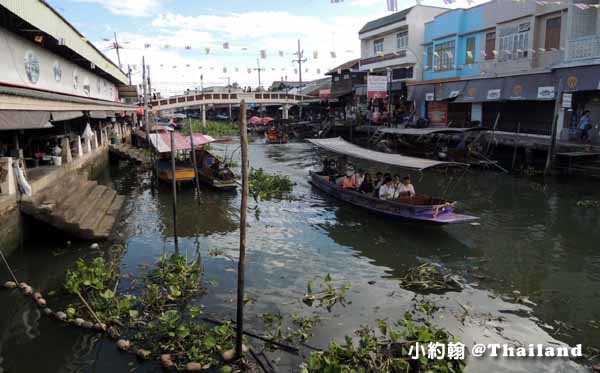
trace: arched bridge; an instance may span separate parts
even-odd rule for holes
[[[320,100],[315,97],[283,93],[263,92],[244,92],[242,93],[214,93],[194,94],[172,97],[150,101],[152,111],[156,111],[186,108],[194,106],[209,105],[226,105],[230,104],[234,105],[239,104],[243,99],[248,104],[253,104],[269,106],[274,105],[285,105],[289,106],[298,104],[302,102],[306,103]]]

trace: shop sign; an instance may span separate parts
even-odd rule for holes
[[[562,107],[567,109],[572,107],[572,93],[563,93],[562,100]]]
[[[383,98],[387,97],[388,83],[387,76],[383,76],[369,75],[367,81],[367,94],[368,98]]]
[[[501,95],[501,89],[489,89],[487,93],[487,100],[496,100],[500,99]]]
[[[547,86],[543,87],[538,87],[537,98],[540,99],[554,99],[555,97],[555,87],[553,86]]]

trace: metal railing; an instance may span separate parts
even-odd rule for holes
[[[593,35],[568,41],[568,60],[575,60],[591,58],[596,58],[600,57],[600,35]]]

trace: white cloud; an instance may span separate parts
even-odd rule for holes
[[[135,17],[145,17],[153,15],[161,9],[161,6],[164,1],[158,0],[74,0],[78,2],[96,3],[102,6],[114,14]]]

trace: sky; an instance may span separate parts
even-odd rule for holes
[[[182,93],[186,89],[199,88],[201,74],[205,87],[237,82],[241,86],[258,87],[257,58],[261,67],[261,84],[266,87],[276,80],[298,81],[297,63],[293,63],[299,40],[306,60],[302,68],[302,80],[306,81],[324,77],[324,73],[334,67],[360,55],[359,29],[368,21],[390,14],[387,10],[386,0],[346,0],[333,4],[328,0],[135,0],[46,0],[51,5],[112,60],[117,64],[117,53],[111,48],[115,32],[120,46],[121,63],[125,72],[128,64],[133,68],[132,80],[135,85],[141,81],[142,55],[150,67],[151,85],[165,96]],[[416,4],[413,0],[398,0],[398,8],[402,9]],[[422,4],[444,6],[443,0],[426,0]],[[466,0],[458,0],[453,6],[467,7]],[[266,58],[261,58],[261,50],[265,50]],[[225,50],[223,43],[228,43],[229,48]],[[330,53],[335,51],[335,59]]]

